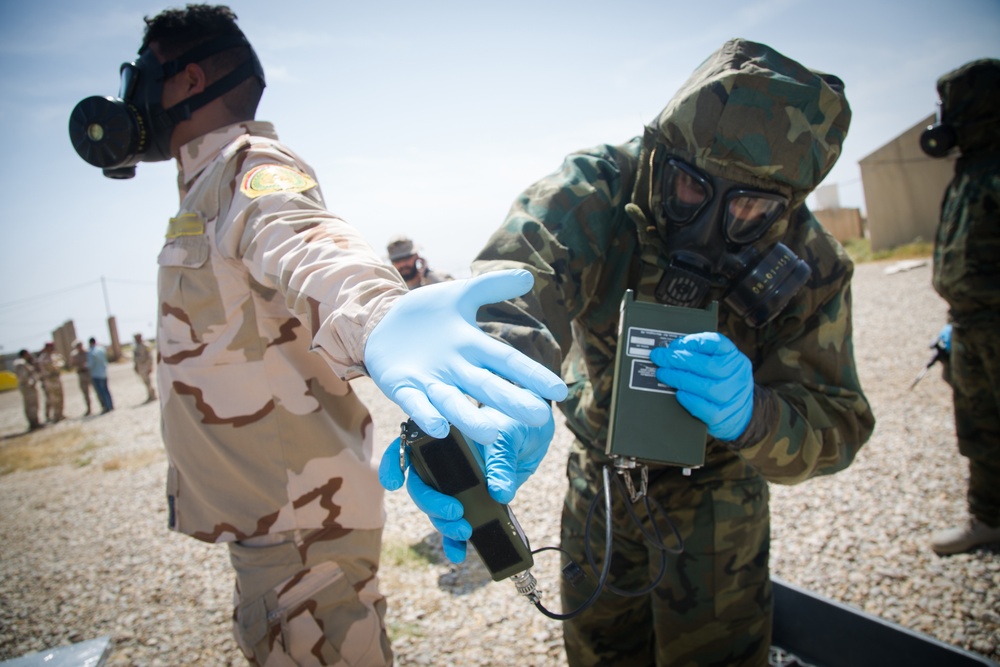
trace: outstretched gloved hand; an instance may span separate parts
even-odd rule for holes
[[[508,345],[490,337],[476,325],[476,313],[481,306],[519,296],[532,288],[533,276],[526,270],[508,270],[488,273],[471,279],[446,282],[422,287],[401,297],[373,330],[367,339],[364,360],[368,373],[382,392],[401,407],[428,435],[440,438],[448,434],[449,421],[477,442],[493,442],[497,437],[499,426],[492,413],[478,409],[467,399],[467,395],[529,426],[543,426],[551,416],[551,409],[544,399],[560,401],[567,396],[567,388],[559,377]]]
[[[708,425],[708,434],[721,440],[734,440],[744,433],[752,417],[754,385],[752,362],[725,336],[714,331],[684,336],[671,342],[669,346],[653,348],[650,359],[659,367],[655,374],[659,381],[677,389],[677,399],[688,412]]]
[[[484,407],[500,425],[498,438],[487,445],[476,443],[485,462],[488,491],[493,499],[503,504],[509,504],[513,499],[517,489],[534,473],[546,453],[554,432],[554,422],[550,408],[547,423],[538,427],[529,427],[489,408]],[[380,462],[379,477],[381,484],[390,491],[398,490],[405,482],[410,496],[419,509],[427,514],[432,524],[442,535],[445,555],[452,562],[459,563],[465,559],[468,540],[472,533],[471,525],[463,518],[464,510],[459,500],[430,488],[416,473],[405,475],[399,464],[400,441],[398,437],[386,451]]]

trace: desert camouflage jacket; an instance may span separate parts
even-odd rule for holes
[[[658,237],[627,213],[625,206],[634,200],[643,141],[640,136],[621,146],[604,145],[570,155],[560,170],[529,187],[515,202],[505,221],[473,264],[474,274],[507,268],[526,268],[536,276],[533,291],[518,299],[480,310],[480,326],[557,372],[562,367],[571,395],[561,406],[572,432],[596,451],[604,451],[609,418],[620,302],[626,289],[632,288],[639,299],[651,300],[663,268],[657,265],[663,255]],[[733,340],[753,364],[757,390],[752,424],[733,450],[710,438],[702,476],[742,477],[755,471],[770,481],[789,484],[845,468],[873,431],[874,419],[860,386],[853,359],[850,280],[854,266],[843,250],[803,205],[780,240],[813,268],[809,283],[776,320],[760,330],[751,328],[720,305],[719,330]]]
[[[324,527],[377,528],[383,524],[382,491],[372,464],[372,420],[345,379],[359,372],[366,335],[405,287],[350,225],[327,211],[312,170],[279,141],[270,123],[248,122],[223,128],[184,145],[179,162],[180,211],[169,222],[160,257],[157,355],[163,436],[169,458],[168,493],[171,527],[207,542],[228,541],[288,530]]]

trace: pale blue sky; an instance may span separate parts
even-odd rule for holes
[[[275,122],[279,135],[317,170],[329,208],[355,225],[380,254],[393,233],[410,233],[432,266],[466,276],[469,261],[501,222],[514,196],[531,182],[557,168],[565,154],[588,145],[626,142],[659,112],[692,70],[729,37],[742,37],[766,43],[809,66],[843,78],[854,115],[843,156],[825,183],[838,183],[842,205],[864,207],[857,161],[935,111],[937,76],[977,57],[1000,57],[1000,0],[847,0],[836,2],[789,0],[677,2],[673,0],[452,2],[235,0],[230,3],[263,62],[269,83],[257,117]],[[133,181],[111,181],[77,157],[67,137],[68,114],[86,96],[116,94],[119,63],[133,59],[143,28],[142,18],[170,5],[146,0],[24,1],[0,0],[0,126],[5,130],[0,180],[4,187],[0,284],[0,352],[40,347],[55,327],[72,318],[80,336],[108,340],[102,276],[124,341],[137,331],[154,336],[156,261],[166,223],[177,207],[174,163],[141,164]]]

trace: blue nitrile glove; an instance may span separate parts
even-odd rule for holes
[[[497,438],[498,426],[488,412],[477,409],[464,394],[529,426],[542,426],[552,415],[546,400],[563,400],[567,394],[566,386],[559,377],[510,346],[489,336],[476,325],[476,313],[481,306],[514,298],[530,290],[534,277],[526,270],[506,270],[484,274],[471,279],[445,282],[422,287],[403,295],[372,331],[366,342],[364,360],[368,373],[382,392],[401,407],[428,435],[440,438],[447,435],[450,422],[475,441],[492,442]]]
[[[548,422],[540,427],[528,427],[499,413],[492,415],[501,425],[498,439],[489,445],[476,444],[485,460],[487,484],[491,497],[503,504],[510,504],[517,489],[537,468],[546,453],[554,432],[554,422],[550,409]],[[405,481],[409,494],[419,509],[427,514],[435,528],[442,533],[444,551],[447,558],[454,563],[462,562],[466,556],[467,542],[472,532],[470,524],[463,518],[464,509],[458,500],[434,490],[415,474],[410,474]],[[391,492],[398,489],[404,484],[404,474],[399,465],[400,440],[396,438],[382,457],[379,468],[380,483]],[[483,410],[493,410],[485,406]],[[405,463],[409,467],[409,457]]]
[[[429,486],[416,474],[411,473],[405,478],[407,489],[411,498],[420,510],[427,514],[433,526],[441,533],[444,552],[449,561],[457,564],[465,560],[467,543],[472,533],[471,525],[462,517],[464,512],[461,503],[454,498],[436,491]],[[379,468],[379,481],[388,491],[398,490],[404,483],[404,472],[400,469],[399,456],[400,441],[398,437],[391,444],[382,457]],[[409,456],[405,463],[409,468]]]
[[[677,389],[677,399],[688,412],[707,424],[710,436],[730,442],[744,433],[752,416],[754,385],[752,363],[725,335],[713,332],[686,335],[671,342],[668,347],[653,348],[650,359],[659,367],[655,374],[659,381]]]
[[[491,498],[502,504],[509,504],[513,499],[517,490],[536,470],[546,454],[555,430],[555,425],[551,409],[549,409],[548,420],[541,426],[528,426],[488,407],[481,410],[488,411],[493,415],[493,419],[499,426],[499,434],[496,440],[489,444],[476,443],[485,462],[487,483]]]
[[[946,352],[950,353],[951,351],[952,323],[948,323],[942,328],[938,336],[938,340]]]

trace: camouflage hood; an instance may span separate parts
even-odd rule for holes
[[[791,211],[798,207],[831,170],[839,157],[852,115],[843,90],[843,82],[834,76],[810,70],[767,46],[741,39],[732,39],[699,66],[655,120],[646,128],[634,201],[651,221],[656,188],[652,188],[652,151],[657,145],[708,173],[789,196]],[[768,237],[774,239],[787,229],[787,218],[782,224],[776,224]]]
[[[941,123],[954,127],[958,146],[964,155],[981,151],[1000,151],[1000,59],[979,59],[971,62],[942,76],[936,84],[941,102]]]

